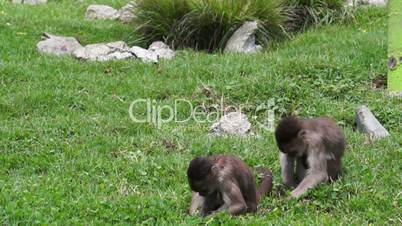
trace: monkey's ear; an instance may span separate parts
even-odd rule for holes
[[[303,129],[299,131],[298,134],[298,138],[303,139],[305,138],[307,132],[305,132],[307,131]]]
[[[213,175],[218,175],[219,171],[220,171],[220,167],[216,165],[214,165],[211,167],[211,171]]]

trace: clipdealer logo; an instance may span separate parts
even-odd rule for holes
[[[274,104],[271,100],[264,104],[254,107],[249,105],[229,106],[224,105],[222,101],[219,105],[214,105],[206,107],[205,104],[202,104],[194,106],[191,102],[185,99],[175,99],[173,105],[163,104],[159,100],[139,98],[130,103],[128,111],[130,119],[135,123],[150,123],[155,125],[159,129],[165,124],[174,122],[175,123],[185,123],[191,120],[197,123],[206,123],[211,124],[219,120],[224,114],[231,112],[236,112],[243,113],[245,109],[255,109],[251,118],[256,125],[263,129],[270,131],[274,131],[275,115],[273,108]],[[178,108],[185,108],[189,110],[185,113],[181,112],[179,115]]]

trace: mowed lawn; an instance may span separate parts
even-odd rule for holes
[[[372,90],[372,79],[386,79],[387,45],[387,11],[381,8],[364,8],[357,11],[353,23],[317,28],[295,36],[257,55],[207,54],[188,50],[178,51],[175,59],[155,65],[133,60],[106,62],[82,62],[69,57],[46,56],[38,53],[35,46],[43,32],[76,37],[84,44],[122,40],[132,44],[137,39],[133,34],[134,27],[114,21],[89,21],[84,19],[85,9],[91,3],[107,3],[119,9],[126,1],[118,0],[91,1],[65,0],[49,0],[49,4],[37,6],[13,5],[8,1],[0,0],[0,225],[101,225],[105,224],[138,225],[221,225],[400,225],[402,217],[401,165],[402,155],[402,100],[386,98],[385,90]],[[344,174],[338,181],[315,189],[299,200],[286,201],[289,193],[281,184],[278,153],[273,134],[259,127],[257,121],[265,115],[256,107],[267,102],[276,103],[271,108],[279,119],[281,114],[296,111],[303,117],[329,116],[335,119],[344,130],[348,141],[347,151],[344,158]],[[252,167],[263,165],[274,171],[274,188],[270,195],[264,198],[257,213],[239,217],[231,217],[224,213],[208,218],[187,216],[191,193],[187,183],[186,170],[189,161],[196,155],[234,153]],[[215,106],[222,98],[227,105],[247,105],[245,112],[252,122],[254,135],[246,138],[208,136],[209,123],[198,123],[193,120],[183,123],[165,123],[159,129],[152,123],[133,123],[127,112],[131,102],[139,98],[157,99],[161,105],[173,105],[176,99],[185,99],[196,105]],[[371,144],[366,143],[365,136],[353,130],[355,109],[362,104],[367,105],[390,132],[390,137]],[[178,107],[178,115],[185,116],[188,111],[187,107]],[[146,109],[142,106],[136,113]]]

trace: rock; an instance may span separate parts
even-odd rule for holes
[[[82,47],[78,49],[73,52],[73,56],[78,59],[88,60],[95,61],[102,61],[115,60],[131,58],[134,56],[130,51],[126,43],[122,41],[118,41],[116,42],[106,43],[92,44]]]
[[[76,49],[72,54],[75,58],[94,61],[103,61],[124,59],[131,58],[138,58],[147,63],[157,63],[161,59],[170,59],[174,57],[175,53],[166,45],[162,42],[157,42],[152,44],[148,50],[140,47],[136,46],[129,48],[125,42],[121,41],[116,42],[92,44]]]
[[[133,46],[130,50],[136,57],[141,59],[143,62],[150,63],[155,63],[159,62],[160,59],[170,59],[174,58],[175,54],[173,50],[172,50],[164,43],[160,41],[159,41],[152,43],[148,49],[148,50],[145,49],[137,46]]]
[[[381,6],[386,6],[388,1],[389,0],[348,0],[347,5],[350,6],[368,5]]]
[[[74,38],[72,37],[67,37],[52,35],[44,32],[43,36],[43,40],[38,43],[37,46],[38,51],[42,53],[52,54],[59,55],[65,55],[70,54],[74,51],[79,48],[82,48],[81,44]]]
[[[124,6],[119,10],[119,20],[124,23],[130,23],[134,17],[134,13],[133,12],[135,7],[135,3],[134,2],[130,2]]]
[[[169,49],[169,46],[164,43],[165,42],[160,41],[156,41],[152,43],[149,47],[150,51],[152,48],[152,50],[163,49]]]
[[[255,53],[259,51],[262,47],[260,45],[256,45],[255,40],[255,35],[258,29],[258,24],[255,20],[250,22],[245,22],[232,36],[227,43],[225,48],[225,52],[246,53]]]
[[[239,112],[232,112],[223,116],[222,116],[220,120],[212,125],[210,128],[209,132],[212,134],[220,136],[223,135],[233,135],[244,136],[248,134],[250,132],[251,126],[246,115]]]
[[[370,141],[372,141],[385,137],[389,136],[389,132],[384,128],[372,113],[366,106],[361,106],[357,109],[356,113],[356,117],[357,127],[359,131],[365,133],[368,137]]]
[[[157,42],[154,42],[150,45],[148,50],[158,57],[156,58],[159,59],[170,59],[174,58],[175,54],[175,52],[169,48],[169,46],[164,43],[160,41],[155,41]]]
[[[25,4],[34,5],[47,3],[47,0],[12,0],[12,3],[19,4]]]
[[[386,95],[389,97],[394,98],[401,98],[402,100],[402,91],[398,92],[390,92],[392,91],[388,92]]]
[[[113,20],[118,19],[124,23],[129,23],[134,18],[134,14],[133,11],[135,7],[135,3],[134,2],[130,2],[124,6],[119,10],[117,10],[112,7],[105,5],[89,5],[86,11],[86,18],[89,19],[109,19]]]
[[[86,15],[85,15],[87,19],[112,19],[110,20],[118,19],[120,15],[118,10],[117,10],[112,7],[105,5],[89,5],[86,11]]]
[[[363,4],[373,5],[378,6],[386,6],[387,4],[387,0],[360,0],[362,3]]]
[[[130,52],[137,58],[141,59],[143,62],[148,63],[157,63],[158,61],[157,55],[156,55],[149,51],[143,48],[136,46],[132,46],[134,47],[130,48]]]

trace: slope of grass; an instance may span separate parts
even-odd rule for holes
[[[82,62],[66,57],[55,57],[38,54],[35,47],[43,31],[63,35],[77,36],[83,44],[124,39],[129,42],[131,28],[116,21],[84,21],[85,7],[94,2],[111,4],[118,9],[125,1],[76,1],[60,0],[36,7],[11,4],[7,1],[0,0],[0,223],[7,225],[47,224],[80,225],[104,224],[189,225],[199,224],[258,225],[329,225],[368,225],[400,224],[401,218],[401,110],[401,100],[385,98],[384,92],[371,90],[371,79],[386,74],[387,42],[387,17],[385,9],[368,8],[357,11],[355,25],[333,26],[308,31],[277,47],[256,55],[211,55],[182,50],[174,60],[153,65],[131,60],[111,62]],[[326,115],[333,117],[344,129],[348,140],[348,148],[344,160],[345,174],[340,180],[313,190],[301,200],[286,201],[288,193],[280,184],[278,150],[275,145],[273,134],[256,126],[256,121],[252,120],[257,136],[243,139],[233,138],[214,138],[207,135],[209,123],[167,123],[158,130],[154,124],[136,124],[129,119],[128,109],[131,101],[140,98],[158,99],[161,104],[173,104],[175,99],[184,98],[195,104],[204,103],[208,106],[218,102],[222,95],[226,104],[238,105],[249,104],[246,113],[252,118],[257,106],[270,100],[276,103],[274,109],[277,115],[294,110],[307,117]],[[274,171],[274,189],[269,197],[264,198],[258,213],[234,218],[221,214],[212,218],[189,217],[186,213],[191,196],[184,171],[193,156],[231,152],[239,156],[252,166],[265,165]],[[393,136],[372,144],[364,144],[364,136],[353,131],[354,109],[361,104],[368,105]],[[181,106],[178,113],[183,116],[187,109]],[[206,85],[217,97],[204,90]]]

